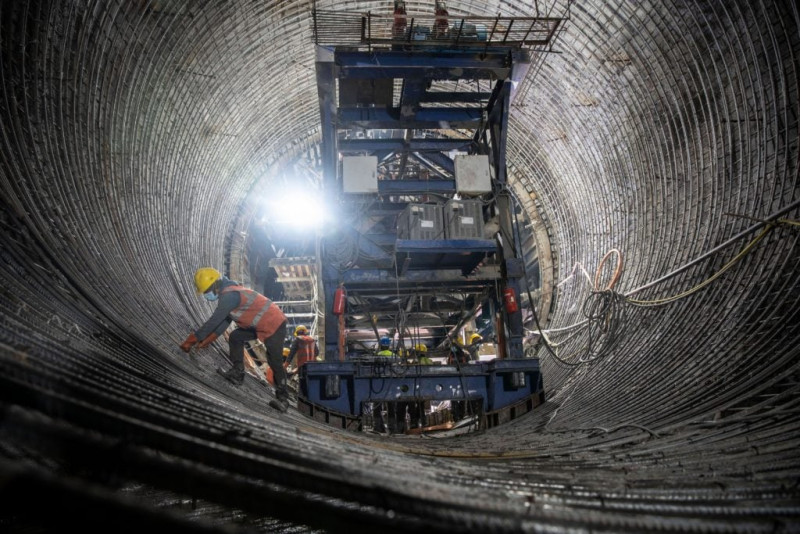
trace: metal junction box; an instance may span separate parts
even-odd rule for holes
[[[491,192],[491,179],[488,155],[456,155],[454,159],[455,171],[456,188],[459,193],[472,194],[479,194]]]
[[[343,157],[342,164],[343,192],[360,194],[367,193],[378,193],[377,165],[377,156],[352,156],[350,157]]]
[[[440,205],[436,204],[410,204],[398,215],[397,224],[397,231],[398,239],[417,240],[422,240],[445,239],[445,235],[442,222],[442,209]]]
[[[484,226],[482,208],[482,202],[478,200],[469,200],[451,199],[444,204],[443,213],[443,221],[447,239],[484,239]]]

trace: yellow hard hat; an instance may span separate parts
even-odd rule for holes
[[[196,270],[194,279],[197,292],[199,294],[207,292],[215,282],[221,278],[221,273],[215,269],[210,267],[203,267]]]
[[[415,346],[415,350],[418,352],[427,352],[427,346],[423,344],[418,344]]]
[[[302,325],[298,325],[295,330],[294,333],[295,336],[308,334],[308,329],[306,326]]]
[[[469,340],[469,344],[473,344],[473,343],[482,341],[483,339],[481,335],[477,333],[473,333],[470,337]]]

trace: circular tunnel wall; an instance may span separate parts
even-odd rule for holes
[[[548,401],[529,414],[493,429],[449,439],[391,439],[341,432],[292,412],[281,416],[267,408],[272,390],[255,379],[233,389],[214,372],[226,362],[224,342],[187,356],[177,346],[213,309],[193,293],[193,269],[210,264],[240,279],[246,275],[241,255],[253,193],[269,189],[270,172],[320,142],[310,1],[215,2],[209,1],[65,2],[53,1],[6,2],[0,7],[2,243],[0,483],[8,528],[48,530],[93,522],[125,531],[168,526],[189,531],[239,526],[262,530],[533,531],[795,531],[799,529],[800,332],[798,78],[800,13],[791,2],[580,2],[555,6],[539,2],[449,2],[450,15],[567,15],[552,52],[536,54],[532,73],[518,88],[509,119],[508,162],[511,186],[531,217],[543,264],[540,324],[528,323],[528,351],[541,359]],[[316,7],[390,13],[386,2],[316,2]],[[36,513],[35,502],[50,497],[59,519]],[[432,12],[432,2],[407,2],[408,11]]]

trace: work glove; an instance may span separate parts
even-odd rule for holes
[[[184,352],[188,353],[190,350],[198,341],[194,333],[191,333],[186,339],[180,346],[180,347]]]
[[[215,341],[218,337],[219,336],[215,333],[211,333],[201,342],[199,343],[198,348],[204,348],[206,347]]]

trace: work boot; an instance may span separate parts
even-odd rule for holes
[[[227,380],[235,385],[241,385],[244,380],[244,371],[232,368],[227,371],[223,371],[220,367],[216,371]]]
[[[287,412],[289,406],[287,400],[278,399],[274,399],[269,402],[269,406],[283,413]]]

